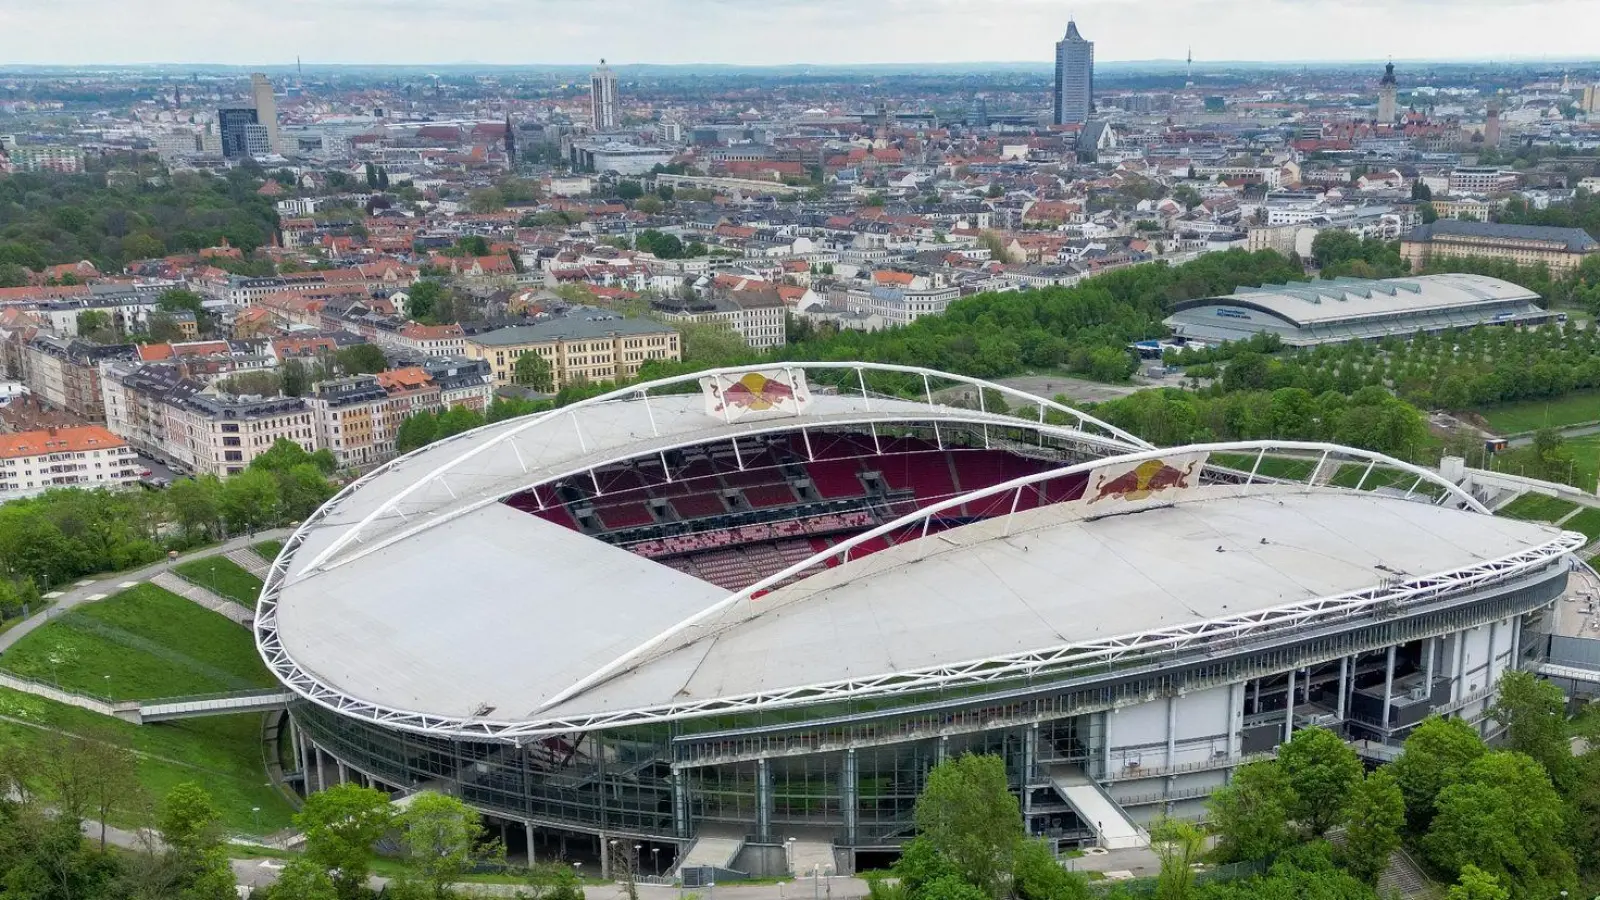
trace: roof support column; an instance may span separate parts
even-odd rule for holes
[[[524,822],[525,839],[527,850],[527,865],[530,867],[534,866],[537,862],[535,850],[535,833],[533,824],[530,822]]]
[[[1292,738],[1294,727],[1295,694],[1297,669],[1291,669],[1287,674],[1287,683],[1285,717],[1283,739],[1286,742]]]
[[[677,835],[680,839],[687,840],[691,835],[687,777],[684,771],[680,769],[673,771],[671,778],[675,829]]]
[[[757,760],[757,822],[758,838],[764,843],[771,841],[771,821],[772,801],[771,778],[768,760],[764,757]]]
[[[1467,632],[1463,630],[1455,633],[1456,649],[1456,660],[1454,672],[1454,682],[1452,694],[1452,702],[1459,702],[1461,698],[1465,696],[1466,690],[1465,672],[1466,660],[1465,649]]]
[[[297,730],[294,736],[299,756],[303,794],[308,797],[312,792],[308,744],[309,740],[303,732]]]
[[[1347,682],[1349,678],[1351,657],[1347,656],[1340,658],[1340,666],[1337,687],[1336,716],[1342,727],[1346,717],[1348,692]]]
[[[1382,711],[1381,716],[1381,725],[1385,732],[1385,740],[1387,743],[1387,734],[1390,724],[1391,714],[1390,709],[1392,701],[1394,674],[1397,646],[1391,642],[1386,651],[1385,676]]]
[[[843,808],[847,845],[854,846],[857,840],[858,794],[858,765],[856,748],[846,749],[844,760],[842,792],[841,800]]]

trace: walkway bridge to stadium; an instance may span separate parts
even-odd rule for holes
[[[1097,782],[1089,777],[1077,765],[1050,766],[1048,774],[1053,788],[1089,828],[1093,830],[1100,846],[1110,850],[1146,847],[1150,845],[1150,836],[1144,829],[1132,821],[1122,807],[1111,799]]]
[[[294,697],[293,693],[280,689],[260,690],[143,702],[139,704],[137,722],[146,723],[212,716],[266,711],[284,708]]]

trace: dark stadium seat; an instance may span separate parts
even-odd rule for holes
[[[720,497],[712,492],[672,497],[670,501],[673,508],[682,519],[694,519],[727,514],[728,510]]]
[[[818,494],[825,499],[843,499],[863,496],[867,492],[857,475],[860,470],[860,462],[855,459],[836,459],[834,460],[820,460],[806,464],[806,470],[816,488]]]
[[[786,483],[751,486],[744,489],[743,493],[746,500],[752,508],[769,508],[790,505],[796,503],[796,498],[791,488]]]
[[[596,507],[596,513],[603,525],[610,530],[629,528],[653,524],[655,520],[651,514],[648,506],[643,501],[600,507]]]

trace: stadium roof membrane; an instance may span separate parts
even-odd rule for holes
[[[827,569],[815,558],[806,578],[781,586],[763,584],[735,593],[497,501],[520,490],[606,464],[756,432],[933,421],[1028,428],[1097,448],[1097,457],[1159,459],[1177,452],[1143,448],[1061,426],[930,403],[822,393],[803,415],[726,422],[704,412],[701,394],[680,394],[596,401],[471,432],[413,453],[347,489],[296,532],[270,573],[256,620],[258,642],[269,665],[292,689],[325,706],[420,731],[512,735],[572,730],[571,722],[657,721],[696,703],[835,685],[842,696],[872,695],[871,679],[1048,652],[1268,610],[1314,609],[1321,598],[1379,589],[1399,578],[1435,576],[1522,554],[1517,565],[1543,564],[1552,548],[1574,537],[1551,528],[1404,498],[1341,489],[1265,484],[1200,486],[1176,501],[1121,515],[1086,518],[1085,506],[1053,505],[932,533]],[[1293,445],[1298,452],[1354,454],[1435,482],[1458,505],[1483,509],[1453,486],[1399,461],[1325,445]],[[1103,464],[1088,462],[1025,478],[1035,482]]]

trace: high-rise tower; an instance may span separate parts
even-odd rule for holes
[[[1093,109],[1094,44],[1081,36],[1074,21],[1069,21],[1065,37],[1056,44],[1054,110],[1053,120],[1055,124],[1086,123]]]
[[[617,78],[602,58],[600,66],[591,74],[591,109],[594,128],[600,132],[616,131],[619,122],[618,111]]]
[[[1393,124],[1397,117],[1397,94],[1398,90],[1394,64],[1390,61],[1386,67],[1384,75],[1380,81],[1380,87],[1377,118],[1377,122],[1385,124]]]
[[[257,122],[267,129],[267,143],[271,153],[281,154],[282,148],[280,141],[276,108],[272,85],[264,73],[253,73],[250,77],[252,97],[257,114]]]

